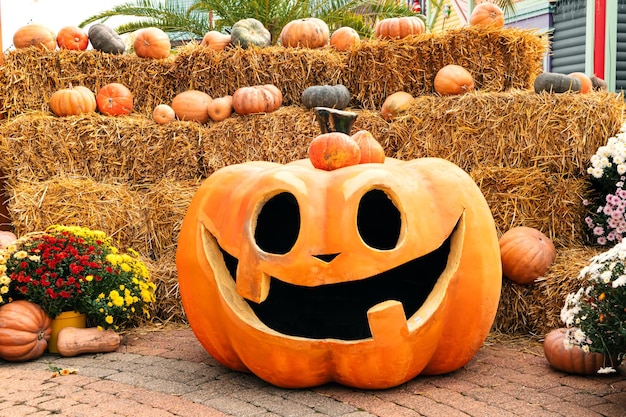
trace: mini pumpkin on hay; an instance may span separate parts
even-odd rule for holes
[[[176,258],[181,296],[187,318],[198,339],[212,356],[229,368],[250,372],[275,385],[285,387],[311,387],[331,381],[360,388],[384,388],[399,385],[420,374],[441,374],[459,369],[473,357],[489,332],[499,301],[501,273],[497,234],[489,208],[477,185],[460,167],[436,157],[404,161],[388,158],[382,163],[356,164],[328,171],[315,168],[309,159],[284,164],[256,161],[225,167],[212,174],[197,191],[183,221]]]

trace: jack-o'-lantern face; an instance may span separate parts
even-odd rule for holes
[[[221,363],[234,369],[250,371],[273,384],[286,387],[306,387],[333,381],[361,388],[382,388],[398,385],[421,373],[433,374],[454,371],[469,361],[483,342],[491,326],[499,300],[501,276],[499,249],[493,218],[479,189],[465,172],[449,162],[432,158],[404,162],[388,158],[384,164],[355,165],[328,172],[313,168],[307,160],[284,165],[264,162],[252,162],[224,168],[208,178],[194,197],[181,229],[177,259],[181,297],[190,325],[203,346]]]

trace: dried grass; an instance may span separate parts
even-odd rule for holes
[[[38,112],[21,115],[7,120],[2,124],[0,146],[0,168],[8,175],[7,182],[13,183],[25,180],[45,179],[59,175],[77,175],[90,177],[97,181],[127,182],[132,186],[155,183],[164,178],[187,180],[194,179],[204,175],[200,170],[198,145],[205,133],[197,123],[175,122],[162,126],[145,117],[138,115],[114,117],[108,117],[97,114],[63,117],[57,117]]]
[[[344,83],[355,96],[353,100],[359,107],[378,110],[388,95],[397,91],[405,91],[415,96],[432,95],[434,91],[433,83],[436,73],[444,66],[450,64],[461,65],[472,74],[477,89],[484,92],[501,92],[512,89],[527,89],[531,87],[535,77],[542,71],[542,59],[548,49],[546,38],[538,32],[509,28],[503,30],[477,27],[467,27],[460,29],[447,30],[443,33],[421,35],[393,41],[387,40],[372,40],[361,42],[360,46],[349,53],[343,78]]]

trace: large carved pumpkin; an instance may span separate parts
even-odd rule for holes
[[[501,285],[501,267],[498,240],[491,212],[478,187],[463,170],[446,160],[431,158],[404,161],[388,158],[383,162],[349,166],[330,171],[315,169],[308,159],[283,165],[269,162],[248,162],[223,168],[211,175],[197,191],[184,218],[178,242],[177,263],[180,291],[185,312],[195,335],[210,354],[227,367],[253,373],[274,385],[293,388],[314,386],[331,381],[360,388],[384,388],[399,385],[420,374],[443,374],[459,369],[472,358],[488,334],[497,309]]]

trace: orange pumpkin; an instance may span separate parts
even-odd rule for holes
[[[49,101],[49,105],[53,113],[58,116],[68,116],[94,112],[97,106],[94,94],[91,90],[83,86],[70,86],[68,88],[60,89],[53,93]]]
[[[406,111],[416,99],[409,93],[400,91],[392,94],[387,97],[384,102],[381,108],[381,114],[382,118],[388,121],[391,121]]]
[[[425,33],[425,25],[423,20],[416,16],[406,16],[402,17],[386,18],[376,23],[375,28],[375,37],[383,39],[400,39],[412,35],[417,35]]]
[[[233,98],[230,94],[222,97],[216,98],[211,101],[208,106],[207,109],[208,114],[211,119],[216,122],[224,120],[229,117],[230,117],[233,111]]]
[[[57,35],[56,40],[58,47],[62,49],[73,50],[86,50],[89,43],[88,33],[79,27],[75,26],[65,26],[59,30]]]
[[[175,120],[176,116],[175,112],[172,107],[166,104],[158,104],[153,110],[153,120],[158,124],[165,124],[169,123],[174,120]]]
[[[353,138],[343,132],[331,132],[319,135],[311,141],[308,151],[309,158],[313,166],[316,168],[329,171],[348,166],[358,164],[360,160],[360,148]]]
[[[571,77],[573,77],[577,79],[581,82],[581,86],[580,93],[587,93],[592,91],[593,87],[592,81],[591,78],[584,73],[580,72],[573,72],[569,74],[567,74]]]
[[[491,2],[482,2],[484,3],[477,4],[471,14],[469,21],[470,25],[489,26],[496,28],[502,28],[504,25],[504,14],[502,10],[498,5]]]
[[[384,163],[385,159],[385,154],[382,146],[373,136],[368,130],[360,130],[351,136],[352,138],[358,145],[360,150],[360,157],[359,164],[368,163]]]
[[[475,85],[472,75],[464,67],[457,65],[452,64],[442,67],[437,73],[434,80],[434,88],[437,93],[441,95],[460,95],[474,90]]]
[[[328,45],[329,40],[329,29],[326,23],[320,19],[310,17],[291,21],[282,28],[280,35],[280,41],[283,46],[288,47],[295,47],[318,48]]]
[[[229,368],[251,372],[274,385],[293,388],[314,386],[332,381],[360,388],[386,388],[405,383],[419,374],[431,375],[451,372],[468,363],[483,343],[493,323],[501,290],[501,270],[497,235],[491,212],[476,183],[460,167],[442,159],[428,158],[405,161],[387,158],[384,164],[359,164],[329,171],[314,168],[308,159],[285,164],[256,161],[221,168],[206,179],[192,200],[181,227],[176,260],[180,292],[185,312],[196,337],[212,356]]]
[[[16,49],[25,48],[32,46],[35,46],[41,49],[55,50],[57,45],[57,36],[52,30],[42,25],[33,23],[21,27],[13,34],[13,44]]]
[[[347,51],[358,45],[360,42],[360,36],[356,30],[350,27],[344,26],[334,31],[330,37],[330,45],[339,51]]]
[[[231,34],[223,34],[218,31],[208,31],[204,36],[201,43],[202,46],[205,46],[217,51],[222,51],[226,49],[230,45],[231,41]]]
[[[137,33],[133,44],[136,55],[143,58],[160,59],[166,58],[170,55],[171,43],[168,35],[161,29],[154,27],[140,29]]]
[[[554,244],[547,236],[537,229],[523,226],[519,226],[510,229],[502,235],[499,241],[501,256],[502,267],[504,276],[520,284],[529,284],[545,274],[556,258],[556,250]]]
[[[113,116],[126,115],[131,113],[133,108],[133,96],[131,91],[125,86],[119,83],[109,83],[101,88],[96,95],[97,108],[102,114]]]
[[[176,115],[180,120],[195,121],[201,123],[206,123],[209,119],[207,108],[212,99],[207,93],[197,90],[187,90],[176,95],[173,100],[171,106],[174,110]]]
[[[242,87],[236,90],[233,94],[233,100],[232,104],[235,112],[241,115],[251,114],[264,112],[266,113],[275,111],[282,105],[282,93],[277,87],[271,84],[246,87]]]
[[[39,305],[23,300],[20,300],[11,302],[0,307],[0,358],[5,360],[18,362],[31,360],[40,357],[45,351],[51,332],[51,320]]]
[[[613,362],[603,354],[595,352],[586,352],[578,346],[574,345],[569,348],[565,348],[564,341],[568,329],[560,328],[551,331],[546,336],[543,344],[544,354],[551,366],[557,370],[574,374],[587,375],[595,374],[601,367],[610,366],[616,366],[619,364]]]

